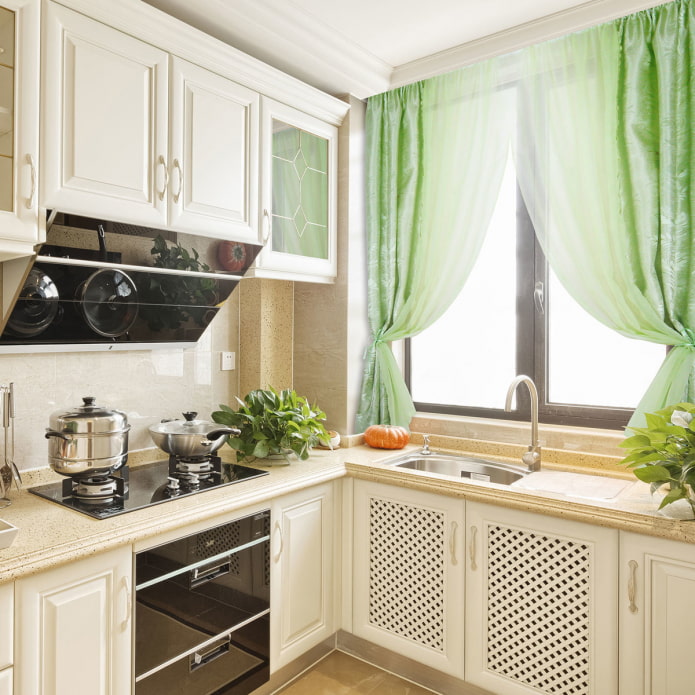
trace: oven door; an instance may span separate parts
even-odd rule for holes
[[[246,695],[267,681],[269,676],[269,510],[139,553],[136,557],[136,598],[135,695],[158,695],[177,692],[193,695],[229,694]]]

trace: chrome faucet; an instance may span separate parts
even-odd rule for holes
[[[426,434],[423,434],[423,447],[420,453],[420,455],[424,456],[431,455],[432,452],[431,452],[429,444],[429,440],[430,436]]]
[[[517,376],[509,386],[506,397],[505,411],[510,412],[513,396],[517,388],[521,383],[525,383],[529,390],[531,401],[531,444],[526,452],[522,456],[523,463],[527,465],[530,471],[539,471],[541,467],[541,449],[538,437],[538,392],[533,380],[529,377],[523,374]]]

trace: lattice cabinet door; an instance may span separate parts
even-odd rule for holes
[[[397,653],[459,678],[463,678],[464,564],[463,552],[464,502],[458,499],[365,481],[354,481],[354,538],[353,631],[356,635]]]
[[[618,531],[537,514],[477,503],[468,503],[466,508],[468,565],[466,579],[466,680],[501,695],[616,695],[618,686],[617,599]]]
[[[693,656],[693,631],[695,624],[695,545],[657,538],[621,532],[620,581],[619,605],[620,611],[620,695],[692,695],[695,691],[695,660]]]

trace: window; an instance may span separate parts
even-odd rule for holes
[[[618,429],[625,425],[665,356],[666,347],[623,337],[591,317],[567,294],[545,261],[516,184],[515,170],[510,155],[495,211],[480,256],[461,294],[443,317],[419,335],[406,341],[406,378],[417,410],[509,419],[528,418],[529,402],[524,388],[518,391],[519,402],[512,413],[503,412],[507,388],[516,374],[527,373],[537,385],[540,398],[540,418],[543,422]]]

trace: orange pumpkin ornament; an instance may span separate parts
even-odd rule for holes
[[[402,449],[409,442],[410,436],[408,430],[400,426],[378,424],[370,426],[365,430],[364,435],[365,442],[370,446],[374,448],[389,449]]]

